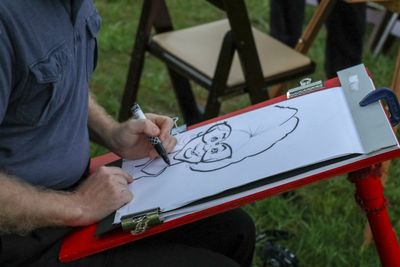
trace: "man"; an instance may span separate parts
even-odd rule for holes
[[[177,141],[169,133],[173,123],[170,118],[149,113],[146,120],[131,120],[118,124],[103,110],[89,94],[88,83],[95,65],[97,55],[96,38],[100,24],[100,19],[90,0],[39,0],[33,1],[11,0],[0,0],[0,237],[0,266],[61,266],[57,259],[60,243],[63,237],[77,226],[84,226],[97,222],[134,198],[127,187],[134,179],[118,167],[103,167],[87,177],[86,172],[89,160],[89,137],[125,158],[132,159],[157,156],[145,136],[159,136],[167,151],[171,151]],[[70,263],[65,266],[210,266],[250,266],[254,247],[254,226],[250,218],[242,211],[234,210],[169,232]]]
[[[325,71],[328,78],[336,77],[336,72],[338,71],[361,63],[363,46],[363,37],[366,26],[366,3],[349,4],[342,0],[338,0],[326,21],[327,35],[325,53]],[[270,21],[271,35],[289,46],[294,47],[302,33],[302,27],[304,18],[305,0],[270,0]]]

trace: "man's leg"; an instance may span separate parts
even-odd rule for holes
[[[255,245],[255,227],[251,218],[247,213],[240,209],[236,209],[231,211],[213,216],[197,222],[183,226],[165,233],[160,236],[162,239],[187,245],[193,247],[204,248],[223,255],[233,260],[243,266],[251,266]]]
[[[27,261],[23,264],[17,265],[10,264],[5,266],[41,267],[45,266],[58,267],[114,267],[118,266],[141,267],[153,267],[157,266],[170,267],[234,267],[240,267],[240,265],[233,260],[223,255],[204,248],[193,247],[172,241],[168,241],[161,239],[149,238],[134,242],[121,246],[67,263],[60,263],[57,258],[59,249],[59,245],[53,246],[46,250],[38,257],[33,258]]]
[[[216,267],[235,266],[250,267],[251,265],[255,246],[255,227],[253,222],[249,215],[240,209],[236,209],[231,211],[207,218],[151,237],[128,244],[124,246],[108,252],[106,258],[107,266],[139,266],[144,267],[149,266],[161,266]]]
[[[221,214],[190,224],[186,225],[158,235],[134,242],[65,264],[58,263],[58,254],[61,242],[60,238],[67,232],[62,229],[44,229],[36,231],[25,238],[10,238],[6,240],[7,253],[14,253],[8,257],[3,257],[5,266],[21,266],[28,267],[50,266],[54,267],[61,266],[71,267],[88,266],[92,267],[103,266],[134,266],[149,267],[153,266],[226,267],[251,266],[255,243],[255,228],[252,220],[246,213],[238,209]]]
[[[363,37],[366,26],[366,4],[348,4],[343,1],[338,1],[328,18],[326,22],[327,32],[327,36],[325,54],[325,69],[327,77],[331,78],[336,76],[336,72],[342,69],[361,63],[362,59],[363,41]]]
[[[295,46],[302,33],[302,27],[304,20],[305,0],[270,0],[270,32],[271,36],[292,47]]]

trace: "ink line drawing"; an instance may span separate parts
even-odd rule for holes
[[[184,164],[192,171],[197,172],[210,172],[219,170],[266,152],[293,133],[294,133],[300,121],[299,117],[296,116],[298,109],[293,107],[275,105],[271,113],[271,117],[265,115],[265,120],[261,120],[255,124],[250,123],[243,128],[239,129],[235,129],[226,121],[219,122],[213,125],[203,132],[199,132],[194,136],[187,138],[190,140],[183,140],[177,145],[176,150],[169,154],[171,165],[169,166],[163,162],[157,159],[150,160],[134,167],[140,169],[140,174],[133,179],[137,180],[147,177],[157,177],[169,168],[174,168],[174,166]]]

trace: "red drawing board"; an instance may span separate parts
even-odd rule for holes
[[[94,236],[96,229],[96,224],[78,229],[63,240],[59,256],[60,262],[68,262],[125,244],[131,242],[186,224],[229,210],[287,191],[312,183],[342,174],[358,170],[380,162],[400,156],[400,149],[396,149],[391,151],[338,167],[324,171],[293,181],[259,192],[221,204],[187,215],[163,223],[153,227],[141,234],[135,235],[125,232],[121,230],[117,230],[99,237]],[[282,96],[227,114],[223,116],[194,125],[190,127],[191,129],[197,127],[222,119],[227,118],[265,106],[277,103],[286,100],[286,96]],[[110,153],[93,159],[90,170],[119,159],[115,154]],[[324,88],[338,87],[340,84],[338,77],[324,82]]]

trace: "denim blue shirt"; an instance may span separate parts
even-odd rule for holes
[[[82,175],[88,163],[89,157],[89,142],[87,125],[88,113],[88,83],[96,62],[96,38],[100,25],[100,18],[91,0],[0,0],[0,170],[19,177],[32,184],[58,189],[66,188],[75,183]],[[73,7],[68,8],[71,2]]]

